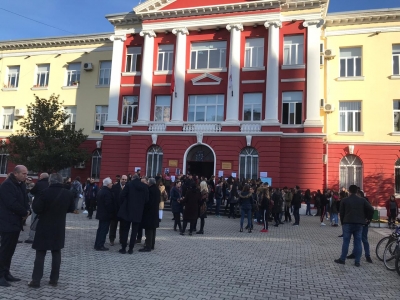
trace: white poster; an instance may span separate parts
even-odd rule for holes
[[[237,174],[236,173],[232,173],[232,177],[235,178],[236,178]]]
[[[267,172],[260,172],[260,178],[263,177],[268,177],[267,174]]]
[[[218,171],[218,177],[223,177],[224,171],[220,171],[222,170]]]
[[[141,170],[141,167],[135,167],[134,171],[135,169],[135,173],[139,170]]]

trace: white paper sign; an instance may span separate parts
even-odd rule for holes
[[[232,177],[235,178],[236,178],[237,174],[236,173],[232,173]]]
[[[260,172],[260,178],[263,177],[268,177],[267,174],[267,172]]]
[[[175,182],[175,176],[172,175],[171,178],[171,182]]]
[[[223,177],[224,171],[218,171],[218,177]]]
[[[135,167],[134,171],[135,169],[135,173],[139,170],[141,170],[141,167]]]

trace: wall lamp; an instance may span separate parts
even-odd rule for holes
[[[354,152],[354,145],[348,145],[349,154],[353,154]]]

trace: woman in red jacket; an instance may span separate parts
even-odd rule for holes
[[[398,205],[397,203],[394,195],[392,195],[389,200],[386,201],[386,205],[385,205],[387,210],[388,222],[389,228],[395,227],[395,223],[398,213]]]

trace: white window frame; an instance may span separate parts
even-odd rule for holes
[[[91,162],[92,160],[91,167],[91,178],[96,179],[94,180],[99,180],[100,178],[101,165],[102,153],[100,149],[96,149],[92,154],[92,157]]]
[[[289,35],[285,35],[284,38],[283,60],[283,65],[289,66],[290,65],[303,65],[304,63],[304,35]],[[289,39],[289,38],[296,37],[301,36],[302,40],[302,43],[292,43]],[[295,61],[292,61],[292,52],[295,52]],[[285,58],[285,52],[288,51],[288,58],[286,62]]]
[[[77,85],[80,83],[81,67],[81,63],[69,63],[66,70],[66,86],[72,86]]]
[[[362,47],[351,47],[349,48],[340,48],[340,50],[349,51],[352,49],[360,49],[360,51],[361,55],[356,55],[348,57],[342,57],[341,55],[339,62],[339,77],[343,78],[352,77],[358,77],[362,76]],[[348,72],[348,68],[349,64],[352,64],[353,66],[354,75],[349,75]],[[345,65],[344,76],[342,76],[342,64],[341,66],[342,61],[345,61]],[[361,60],[360,61],[360,70],[358,70],[357,65],[357,59]]]
[[[35,83],[35,87],[47,87],[49,83],[49,76],[50,68],[50,64],[38,64],[36,70],[36,76]],[[47,67],[47,70],[45,71],[40,71],[38,70],[42,67]],[[44,76],[44,84],[41,84],[41,77]]]
[[[360,158],[357,156],[353,154],[348,154],[341,159],[339,163],[339,185],[341,189],[343,187],[348,188],[350,184],[351,185],[354,184],[358,186],[362,189],[363,183],[363,164]],[[347,182],[348,173],[350,168],[354,169],[353,170],[353,181],[351,182]],[[346,176],[346,180],[343,180],[343,176]],[[360,178],[356,178],[359,174]]]
[[[66,106],[65,108],[64,106],[64,110],[68,115],[68,119],[65,120],[65,124],[64,127],[69,127],[73,130],[75,130],[76,126],[76,119],[77,107],[75,106]]]
[[[170,120],[171,114],[170,116],[171,110],[170,111],[171,105],[171,96],[159,95],[160,96],[156,96],[155,102],[154,117],[154,121],[157,122],[169,122]],[[157,104],[157,100],[166,100],[167,97],[169,100],[169,105],[167,105]],[[157,110],[158,108],[162,110],[161,111],[162,120],[158,120],[157,117]],[[168,115],[168,117],[165,116],[167,112]]]
[[[258,177],[259,161],[259,156],[258,152],[255,148],[251,147],[246,147],[240,152],[239,157],[239,179],[257,179]],[[250,174],[251,178],[245,178],[246,174]],[[242,159],[244,159],[244,169],[243,171],[242,164]]]
[[[0,175],[6,175],[8,174],[7,170],[8,160],[8,154],[6,153],[0,153]]]
[[[361,132],[362,122],[361,116],[362,112],[362,105],[361,101],[339,101],[339,132],[357,132]],[[356,102],[360,104],[360,109],[356,109],[342,110],[340,105],[342,102],[345,103],[351,103]],[[349,117],[348,113],[352,114],[353,125],[352,123],[353,130],[349,131]],[[356,118],[358,112],[359,114],[360,122],[360,126],[359,130],[355,130],[357,124],[356,123]],[[341,118],[344,113],[345,119],[345,125],[344,129],[341,128],[342,124],[341,123]]]
[[[264,38],[246,38],[245,45],[245,50],[244,67],[247,68],[260,68],[264,67]],[[259,61],[259,53],[263,54],[262,55],[261,61]],[[254,66],[253,64],[253,58],[256,57],[255,62]]]
[[[174,46],[170,44],[166,45],[165,43],[164,45],[160,44],[158,48],[158,52],[157,71],[172,71],[173,66],[173,62],[174,56],[173,58],[174,50]]]
[[[5,87],[8,88],[18,88],[19,82],[20,65],[16,66],[8,66],[7,73],[7,83]],[[14,80],[15,84],[13,85],[12,83]]]
[[[121,122],[122,125],[130,125],[137,122],[139,105],[139,97],[130,95],[130,96],[124,96],[123,99],[122,113]],[[128,100],[128,97],[132,97],[133,99],[133,103],[135,104],[126,104]]]
[[[151,147],[150,148],[147,153],[146,176],[149,177],[154,177],[158,174],[161,174],[162,172],[163,152],[162,148],[156,145],[155,145]]]
[[[304,105],[303,104],[304,93],[301,91],[287,91],[282,93],[282,125],[300,125],[302,124],[303,114]],[[284,123],[284,105],[287,104],[288,106],[288,115],[287,117],[288,123]],[[297,121],[297,116],[298,112],[297,105],[299,103],[301,104],[300,115],[300,122]],[[294,117],[293,122],[291,119],[291,112],[293,113]],[[294,99],[289,99],[292,98]]]
[[[219,122],[223,121],[224,117],[224,95],[222,94],[216,94],[214,95],[195,95],[189,96],[188,113],[188,122],[199,122],[203,123],[208,122]],[[199,97],[215,97],[215,102],[211,104],[212,103],[198,104],[197,102]],[[211,109],[215,109],[216,113],[214,120],[210,121],[206,120],[207,118],[207,112]],[[203,113],[200,111],[198,111],[200,107],[204,107],[204,119],[203,121],[199,120],[196,120],[197,113]],[[194,119],[192,121],[190,118],[190,109],[192,108],[194,109],[193,114]],[[218,108],[219,108],[222,107],[222,116],[218,116]],[[195,101],[191,104],[191,100]],[[218,101],[221,100],[222,98],[222,101]]]
[[[244,93],[243,96],[243,107],[242,120],[245,122],[261,121],[262,117],[262,106],[263,94],[261,93]],[[251,119],[249,120],[245,120],[245,117],[246,107],[249,107],[251,111]],[[254,112],[255,108],[259,108],[260,114],[260,119],[256,120],[254,118]],[[254,99],[254,97],[252,97],[247,99],[246,100],[247,96],[257,96],[261,98],[259,99]],[[258,100],[256,101],[253,100]],[[257,101],[260,100],[259,102]]]
[[[392,60],[393,64],[392,71],[393,74],[391,75],[400,75],[400,44],[395,44],[393,45],[392,46]],[[395,58],[397,58],[397,63],[395,63]],[[397,73],[396,71],[397,68]]]
[[[109,86],[110,84],[111,75],[112,61],[100,61],[99,76],[98,85],[101,86]],[[107,63],[110,63],[110,67],[104,65]],[[107,82],[108,79],[108,84]]]
[[[11,130],[13,129],[14,115],[15,111],[15,107],[2,107],[1,124],[1,129],[4,130]]]
[[[191,44],[190,61],[190,69],[192,70],[205,69],[203,70],[210,69],[218,69],[226,67],[227,43],[226,41],[210,41],[208,42],[194,42]],[[219,66],[215,67],[210,67],[210,51],[219,51]],[[207,59],[207,66],[204,68],[199,68],[198,63],[199,59],[198,58],[199,52],[208,52]],[[195,55],[195,61],[192,60],[193,52]],[[192,49],[195,45],[200,49]],[[225,55],[225,61],[222,60]],[[194,65],[192,68],[192,63]]]
[[[142,49],[142,47],[139,47],[136,46],[132,47],[128,47],[126,51],[126,65],[125,70],[127,73],[131,73],[140,72],[141,70]],[[129,59],[128,59],[130,56],[130,64],[128,64]],[[138,67],[138,62],[140,62],[140,63]]]
[[[94,130],[97,131],[104,130],[104,123],[107,121],[108,117],[108,105],[96,105],[95,108],[95,115]],[[101,112],[97,112],[99,108]],[[107,110],[107,112],[104,112],[104,110]]]

